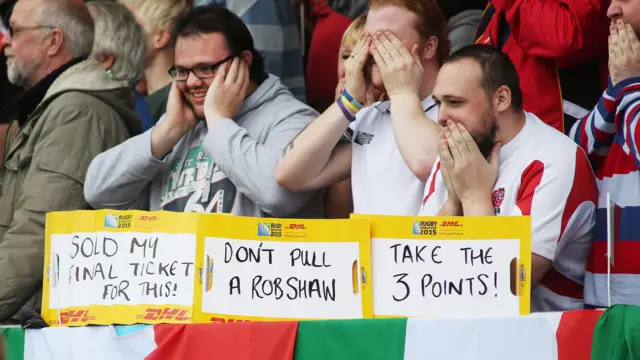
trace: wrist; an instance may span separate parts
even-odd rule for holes
[[[450,198],[448,198],[445,203],[443,207],[441,212],[444,213],[441,215],[450,216],[461,216],[463,213],[462,204],[457,200],[453,200]]]
[[[355,91],[349,89],[345,86],[342,92],[341,91],[341,95],[345,95],[345,96],[348,100],[349,101],[360,108],[362,108],[366,100],[366,96]]]
[[[415,92],[408,90],[400,90],[402,91],[389,92],[388,95],[390,100],[393,100],[392,99],[396,101],[401,100],[412,101],[416,101],[421,102],[421,100],[417,92]]]
[[[158,160],[162,160],[184,136],[190,129],[182,129],[177,127],[173,127],[166,121],[152,128],[151,137],[151,151],[153,156]]]
[[[205,119],[207,123],[219,120],[225,118],[231,118],[231,116],[229,116],[224,112],[219,111],[215,109],[209,109],[204,111]]]
[[[493,205],[492,197],[490,192],[486,193],[475,193],[471,194],[460,200],[462,209],[465,216],[495,216],[495,211]]]
[[[351,96],[347,90],[344,90],[341,94],[337,99],[336,102],[341,111],[350,123],[351,122],[355,121],[357,113],[363,108],[362,104]]]

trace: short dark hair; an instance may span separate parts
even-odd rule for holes
[[[262,83],[266,78],[264,60],[260,53],[255,49],[252,36],[244,22],[236,15],[227,9],[221,6],[213,4],[193,8],[186,11],[179,15],[176,19],[172,33],[172,41],[174,44],[178,37],[187,37],[193,35],[207,33],[219,33],[223,35],[226,41],[228,49],[231,54],[239,54],[244,51],[251,51],[253,59],[250,69],[250,79],[258,84]]]
[[[480,65],[482,76],[482,87],[487,94],[493,94],[500,86],[507,86],[511,91],[511,104],[513,109],[518,110],[522,110],[522,103],[523,97],[519,82],[519,76],[513,63],[509,57],[497,48],[493,46],[484,44],[476,44],[463,47],[452,54],[444,63],[451,63],[465,59],[472,59]]]

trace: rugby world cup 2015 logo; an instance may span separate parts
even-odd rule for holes
[[[261,237],[282,237],[282,224],[280,223],[264,223],[260,222],[259,224],[258,222],[258,236]]]
[[[270,236],[271,232],[271,224],[265,223],[258,223],[258,236]]]
[[[413,234],[416,235],[420,235],[420,225],[419,221],[414,221],[413,224]]]
[[[104,227],[113,228],[117,228],[118,226],[118,216],[116,215],[106,214],[105,216],[104,223]]]

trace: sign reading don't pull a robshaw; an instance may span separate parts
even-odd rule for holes
[[[195,296],[195,320],[200,323],[251,320],[335,319],[346,319],[372,317],[372,288],[368,280],[371,266],[370,251],[369,222],[365,220],[292,220],[210,215],[202,215],[198,231],[204,239],[198,243],[198,259],[199,281]]]

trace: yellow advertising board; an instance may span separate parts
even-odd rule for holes
[[[196,231],[198,218],[196,214],[186,213],[100,210],[94,211],[57,212],[47,214],[43,290],[42,315],[46,322],[52,326],[79,326],[93,324],[173,323],[193,323],[193,301],[196,282]]]
[[[374,317],[429,317],[521,315],[530,314],[531,222],[529,217],[507,216],[497,217],[402,217],[366,215],[352,215],[353,219],[363,218],[371,221],[372,272]]]
[[[201,221],[198,264],[204,270],[196,295],[195,318],[197,322],[221,322],[245,320],[345,319],[372,317],[372,287],[367,281],[370,271],[369,222],[365,220],[293,220],[205,215]]]
[[[370,273],[369,222],[365,220],[297,220],[263,219],[189,213],[100,210],[51,213],[47,215],[43,285],[42,316],[50,326],[73,326],[144,323],[184,323],[221,321],[326,318],[351,318],[372,317],[372,289],[367,279]]]

